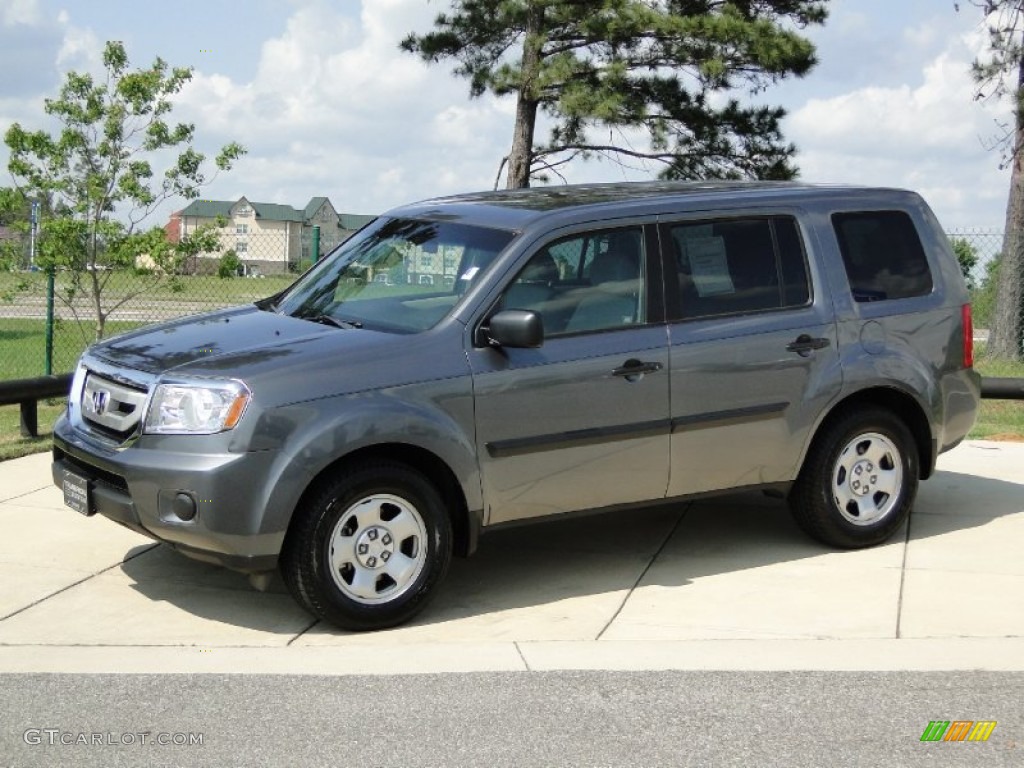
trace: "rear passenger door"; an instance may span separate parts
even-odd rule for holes
[[[807,244],[793,214],[767,214],[755,216],[727,216],[663,221],[659,230],[666,271],[666,310],[669,318],[671,385],[671,461],[669,495],[682,495],[736,487],[765,485],[794,479],[799,457],[817,415],[840,393],[841,377],[831,299],[820,287],[823,283],[807,258]]]

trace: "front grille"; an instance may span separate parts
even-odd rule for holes
[[[127,481],[121,476],[114,473],[81,461],[58,448],[54,447],[53,452],[55,461],[61,462],[76,473],[88,479],[106,486],[114,490],[127,494],[129,493]]]
[[[82,417],[91,426],[107,436],[123,440],[132,434],[137,428],[142,417],[147,393],[144,389],[135,388],[99,375],[90,371],[86,376],[80,400]]]

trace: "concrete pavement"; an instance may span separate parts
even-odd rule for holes
[[[348,634],[316,622],[292,601],[278,581],[264,594],[250,589],[246,577],[190,560],[99,517],[83,518],[63,506],[61,493],[49,483],[49,455],[42,454],[0,464],[0,672],[260,672],[342,674],[579,669],[741,669],[904,670],[961,669],[1024,670],[1024,444],[973,441],[940,458],[938,475],[922,484],[912,520],[888,545],[857,552],[833,552],[807,539],[791,521],[783,502],[751,494],[504,530],[485,536],[475,558],[456,561],[439,595],[425,613],[410,625],[378,633]]]

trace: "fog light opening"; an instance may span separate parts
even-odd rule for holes
[[[172,500],[171,509],[172,513],[181,520],[187,522],[193,520],[197,513],[197,506],[195,501],[189,494],[183,493],[177,493]]]

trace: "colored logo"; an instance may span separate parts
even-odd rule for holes
[[[997,725],[997,721],[930,721],[921,736],[920,741],[926,742],[949,741],[987,741]]]

